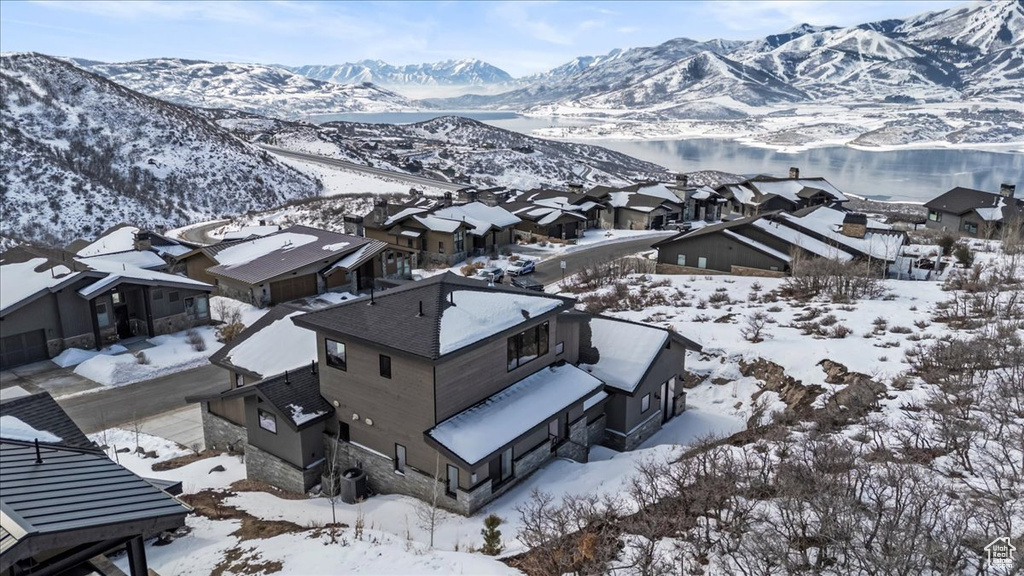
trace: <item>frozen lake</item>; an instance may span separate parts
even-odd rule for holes
[[[1024,188],[1024,154],[982,150],[942,148],[924,148],[878,151],[868,151],[838,146],[815,148],[797,152],[779,152],[772,149],[747,145],[728,139],[697,138],[677,140],[575,140],[605,147],[679,171],[688,171],[712,169],[748,175],[761,174],[786,175],[790,166],[799,167],[803,176],[824,176],[842,190],[875,199],[924,202],[955,186],[961,186],[996,192],[1001,183],[1013,183]],[[539,128],[575,126],[601,122],[587,119],[526,117],[510,112],[474,111],[424,111],[418,112],[367,114],[343,114],[312,117],[313,122],[346,121],[396,124],[418,122],[445,115],[460,115],[499,127],[528,134]]]

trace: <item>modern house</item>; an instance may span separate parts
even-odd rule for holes
[[[798,168],[790,168],[789,178],[779,178],[767,176],[757,176],[735,184],[723,184],[714,191],[727,201],[724,205],[726,215],[751,216],[775,211],[794,212],[809,207],[820,206],[839,207],[849,199],[824,178],[801,178]]]
[[[77,240],[66,247],[66,251],[82,258],[102,257],[106,259],[121,261],[143,268],[176,273],[184,273],[184,266],[177,263],[176,258],[195,249],[195,245],[150,231],[126,224],[120,224],[110,228],[93,240]]]
[[[386,199],[378,199],[374,209],[362,219],[366,237],[386,242],[390,248],[407,254],[412,268],[433,264],[451,266],[471,256],[496,255],[507,246],[515,242],[514,228],[521,220],[504,208],[477,201],[453,205],[451,193],[447,191],[440,202],[421,197],[408,204],[391,206]]]
[[[682,221],[684,216],[685,194],[681,191],[674,190],[666,183],[643,183],[621,188],[609,189],[597,188],[590,190],[589,194],[601,194],[601,199],[606,208],[601,214],[601,227],[607,229],[627,229],[631,230],[660,229],[672,223]]]
[[[17,247],[0,254],[0,364],[6,368],[54,357],[66,348],[100,348],[116,341],[139,336],[157,336],[208,323],[210,319],[209,296],[213,289],[211,285],[184,277],[137,266],[117,254],[78,258],[62,251]]]
[[[429,500],[435,489],[444,490],[443,507],[465,514],[474,512],[556,455],[586,461],[590,445],[601,443],[620,450],[634,449],[686,406],[682,384],[686,351],[701,348],[682,336],[660,328],[575,312],[572,299],[502,286],[492,286],[449,273],[306,314],[281,316],[266,326],[289,319],[313,335],[316,362],[252,383],[243,376],[220,395],[189,399],[201,402],[208,445],[233,443],[256,453],[261,465],[247,468],[264,480],[292,490],[310,489],[326,461],[364,469],[375,492],[408,494]],[[244,426],[224,417],[217,406],[244,396]],[[228,362],[237,375],[239,351],[252,337],[245,337],[219,362]],[[313,437],[321,432],[322,453]]]
[[[218,294],[262,307],[331,291],[356,292],[370,287],[376,277],[392,275],[407,277],[412,270],[400,264],[384,242],[298,225],[277,232],[240,241],[224,242],[199,248],[178,258],[185,262],[188,277],[216,285]]]
[[[1024,200],[1015,198],[1016,185],[1002,184],[998,194],[969,188],[956,187],[923,205],[928,209],[928,216],[925,224],[928,229],[947,231],[973,237],[991,238],[999,234],[1008,223],[1013,223],[1017,226],[1024,224]]]
[[[149,575],[143,539],[183,527],[189,509],[176,500],[166,489],[180,493],[180,486],[139,477],[113,461],[101,450],[95,447],[47,393],[0,400],[0,517],[0,575],[9,576],[28,574],[109,574],[101,563],[107,554],[127,551],[130,576]]]
[[[546,189],[531,189],[510,199],[502,206],[523,220],[516,228],[524,233],[559,239],[572,239],[582,237],[586,229],[599,228],[601,224],[601,212],[606,208],[598,197],[587,193]]]
[[[845,262],[860,259],[882,262],[895,262],[906,239],[906,235],[886,224],[868,219],[865,215],[817,205],[791,214],[783,212],[756,215],[718,223],[682,233],[657,243],[659,268],[665,272],[689,273],[709,270],[733,274],[780,275],[790,270],[794,252],[798,249],[813,257],[827,258]]]

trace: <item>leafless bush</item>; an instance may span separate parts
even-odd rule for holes
[[[223,323],[216,330],[216,336],[218,341],[225,343],[233,341],[245,328],[243,323],[240,305],[236,304],[230,304],[227,299],[220,299],[214,306],[215,316]]]
[[[134,354],[136,359],[137,364],[142,365],[147,365],[151,364],[151,361],[145,353],[144,351],[140,351]]]
[[[205,340],[201,334],[194,328],[188,328],[186,331],[186,342],[197,352],[201,352],[206,350],[206,345]]]
[[[747,317],[745,324],[740,331],[742,336],[748,341],[754,343],[762,342],[769,335],[765,330],[766,323],[769,318],[767,314],[763,312],[755,312]]]
[[[808,257],[802,250],[795,250],[791,263],[791,276],[787,277],[780,288],[780,293],[785,297],[805,300],[819,296],[825,296],[836,302],[881,298],[885,293],[883,286],[879,279],[882,274],[864,262],[840,262],[826,258]]]

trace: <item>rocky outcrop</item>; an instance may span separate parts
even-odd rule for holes
[[[799,414],[809,411],[814,400],[825,391],[820,385],[806,385],[785,373],[785,369],[780,365],[761,358],[750,362],[739,360],[739,370],[742,375],[755,378],[762,383],[762,390],[776,392],[787,406],[789,411]]]
[[[834,417],[842,416],[844,420],[860,417],[877,406],[879,397],[886,392],[886,386],[876,381],[866,374],[851,371],[844,365],[826,358],[818,363],[826,374],[825,382],[832,384],[845,384],[845,387],[835,393],[826,403],[824,409]]]

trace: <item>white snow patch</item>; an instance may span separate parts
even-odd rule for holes
[[[13,416],[8,415],[6,416],[0,416],[0,437],[13,440],[31,441],[38,440],[42,442],[60,442],[62,438],[49,432],[37,430],[28,424]]]
[[[440,354],[446,354],[518,324],[524,322],[524,311],[532,318],[557,308],[562,302],[558,299],[488,291],[464,290],[454,290],[452,295],[455,305],[448,305],[442,314],[440,325]]]

